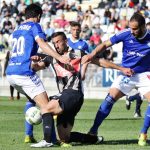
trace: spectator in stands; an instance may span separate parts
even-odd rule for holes
[[[47,37],[47,38],[52,37],[50,36],[54,33],[55,29],[51,27],[51,22],[47,22],[46,25],[45,29],[44,30]]]
[[[92,34],[92,31],[86,23],[84,27],[82,27],[81,37],[85,40],[89,40]]]
[[[0,50],[1,52],[5,50],[4,49],[8,47],[8,45],[7,41],[3,35],[2,31],[0,31]]]
[[[3,1],[2,4],[1,11],[1,15],[4,17],[9,10],[9,8],[5,1]]]
[[[105,9],[104,16],[103,20],[104,18],[103,24],[108,26],[110,23],[111,17],[111,13],[108,7],[108,5]]]
[[[93,41],[95,45],[99,45],[102,41],[101,40],[101,35],[97,33],[97,32],[94,28],[92,36],[90,37],[90,41]]]
[[[3,34],[7,34],[10,35],[13,31],[13,26],[11,21],[10,20],[10,14],[8,11],[5,15],[5,19],[2,25],[2,32]]]
[[[90,28],[92,28],[92,22],[91,15],[89,13],[85,13],[83,19],[81,26],[83,29],[86,25]]]
[[[63,14],[61,14],[61,18],[60,19],[56,19],[55,18],[54,23],[56,23],[61,27],[59,28],[63,28],[64,29],[66,25],[69,25],[69,22],[65,19],[65,15]]]
[[[9,11],[11,16],[13,16],[15,13],[17,15],[19,12],[16,6],[11,2],[10,1],[9,7]]]
[[[65,0],[65,4],[64,9],[65,7],[66,11],[76,11],[76,0]]]

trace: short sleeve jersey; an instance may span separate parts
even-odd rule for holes
[[[89,47],[86,41],[82,39],[81,39],[74,41],[73,41],[71,36],[69,37],[68,38],[68,44],[71,48],[80,50],[86,54],[90,53],[89,52]]]
[[[38,46],[36,39],[40,37],[41,38],[45,40],[46,40],[46,37],[44,33],[41,28],[41,26],[37,23],[31,22],[27,22],[18,26],[12,35],[12,51],[8,66],[6,72],[7,75],[31,75],[36,73],[31,69],[31,56],[35,55],[37,54]]]
[[[126,29],[116,34],[110,38],[112,44],[117,44],[115,43],[123,42],[123,48],[122,53],[123,51],[122,61],[122,65],[123,67],[127,67],[133,69],[135,73],[140,73],[148,71],[150,71],[150,32],[148,29],[144,36],[140,39],[135,38],[131,32],[131,30],[130,29]]]

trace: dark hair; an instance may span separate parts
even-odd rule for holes
[[[58,36],[62,36],[65,41],[67,38],[64,32],[56,32],[52,34],[51,39],[52,39]]]
[[[70,21],[70,26],[73,27],[77,26],[81,28],[81,24],[77,22],[73,21]]]
[[[137,13],[134,13],[130,19],[130,22],[134,21],[138,22],[138,25],[141,26],[145,25],[145,19],[142,15],[142,14],[135,12]]]
[[[43,12],[42,11],[41,7],[39,5],[35,4],[32,4],[28,6],[27,7],[25,10],[25,15],[26,19],[38,17],[40,15],[41,16]]]

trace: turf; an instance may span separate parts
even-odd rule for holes
[[[125,100],[120,100],[122,101],[117,102],[108,118],[105,120],[99,129],[99,135],[104,135],[104,143],[99,145],[87,145],[77,144],[67,149],[91,150],[143,150],[150,149],[150,145],[143,147],[139,147],[137,144],[138,135],[141,127],[143,123],[143,118],[137,119],[133,118],[134,109],[135,107],[135,103],[132,104],[131,110],[127,111],[125,108]],[[0,97],[0,150],[30,150],[30,144],[24,144],[24,111],[25,99],[19,100],[10,101],[7,97]],[[84,104],[81,110],[78,114],[76,118],[75,125],[72,131],[78,131],[86,133],[89,129],[93,122],[94,117],[101,101],[99,100],[85,100]],[[42,132],[42,125],[38,125],[34,127],[34,134],[37,140],[43,139]],[[142,106],[142,116],[144,116],[144,112],[146,108],[147,103],[145,100]],[[54,150],[60,149],[60,147],[48,148]],[[38,150],[38,148],[35,149]]]

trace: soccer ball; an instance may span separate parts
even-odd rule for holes
[[[25,114],[25,118],[28,123],[33,125],[37,125],[41,123],[42,121],[42,117],[40,111],[41,110],[37,107],[32,107],[28,109]]]

